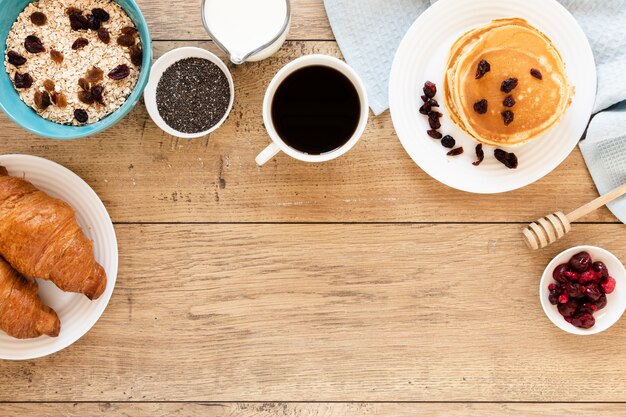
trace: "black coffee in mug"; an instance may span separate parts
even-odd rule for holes
[[[356,88],[347,76],[333,68],[321,65],[314,65],[301,68],[288,75],[277,88],[271,104],[271,118],[278,135],[289,146],[301,152],[313,155],[318,155],[334,151],[347,143],[355,133],[359,124],[361,111],[360,97]]]

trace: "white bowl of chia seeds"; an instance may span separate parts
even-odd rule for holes
[[[150,117],[162,130],[171,135],[182,138],[197,138],[210,134],[221,126],[228,117],[234,102],[234,83],[230,71],[221,59],[209,51],[195,47],[180,47],[172,50],[164,54],[153,64],[149,80],[144,92],[144,100]]]

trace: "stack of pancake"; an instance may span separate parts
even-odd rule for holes
[[[512,18],[496,20],[468,32],[456,41],[451,48],[444,85],[445,105],[452,120],[463,130],[481,143],[496,146],[511,146],[528,142],[553,127],[564,114],[571,102],[573,90],[567,78],[564,62],[558,52],[546,36],[523,19]]]

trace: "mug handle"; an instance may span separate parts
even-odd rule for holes
[[[264,165],[280,152],[280,147],[273,142],[265,148],[255,159],[257,165],[262,166]]]

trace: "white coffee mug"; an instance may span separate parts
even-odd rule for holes
[[[363,83],[357,73],[343,61],[327,55],[307,55],[294,60],[281,69],[271,81],[264,98],[263,109],[264,124],[271,139],[272,143],[256,157],[256,163],[260,166],[264,165],[281,151],[298,160],[306,162],[325,162],[336,158],[348,152],[358,141],[365,130],[368,121],[369,109],[367,94]],[[316,65],[326,66],[337,70],[346,76],[352,83],[358,92],[361,110],[358,125],[352,137],[342,146],[330,152],[317,155],[307,154],[291,147],[284,142],[277,132],[272,119],[271,111],[273,98],[279,86],[292,73],[301,68]]]

